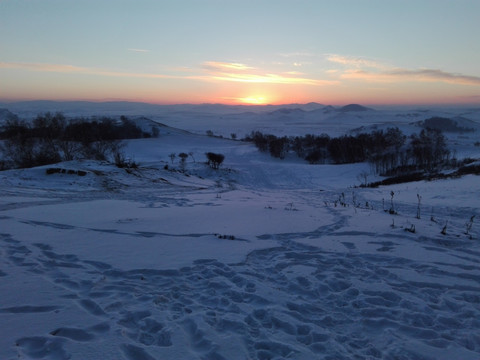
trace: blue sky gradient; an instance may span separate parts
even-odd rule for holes
[[[285,103],[314,101],[333,104],[357,102],[368,104],[480,103],[480,20],[480,1],[474,0],[380,0],[243,0],[114,0],[0,0],[0,100],[48,99],[63,100],[128,100],[161,103]]]

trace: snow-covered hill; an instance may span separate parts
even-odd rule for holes
[[[7,109],[0,108],[0,127],[2,126],[8,121],[16,119],[16,118],[15,114],[14,114]]]
[[[297,123],[294,117],[275,122],[270,111],[231,114],[222,118],[215,114],[188,118],[187,114],[151,117],[154,122],[162,119],[159,138],[129,140],[124,152],[141,166],[137,169],[119,169],[106,162],[76,161],[35,168],[0,171],[0,359],[115,359],[138,360],[167,359],[478,359],[480,355],[480,205],[478,176],[366,189],[356,188],[359,173],[370,171],[367,164],[313,166],[292,157],[282,161],[259,152],[252,144],[205,135],[206,130],[228,135],[244,122],[241,131],[249,132],[256,127],[288,134],[315,128],[319,133],[327,123],[334,134],[363,126],[368,129],[390,125],[383,110],[365,111],[354,115],[376,113],[372,120],[321,109],[302,110],[306,117]],[[466,134],[450,134],[450,142],[458,141],[466,153],[474,154],[478,131]],[[404,128],[421,129],[413,123],[433,116],[410,117],[393,111],[388,119]],[[205,163],[205,153],[211,151],[226,155],[220,170],[210,169]],[[185,163],[169,154],[189,153]],[[476,113],[462,116],[477,122]],[[455,116],[442,110],[437,116]],[[150,120],[143,118],[143,125],[150,126]],[[393,207],[395,215],[387,213]]]

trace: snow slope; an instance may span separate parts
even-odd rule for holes
[[[281,161],[258,152],[251,144],[162,127],[159,139],[130,140],[125,152],[142,165],[139,169],[126,171],[100,161],[71,162],[54,165],[73,172],[46,174],[47,167],[0,172],[0,359],[114,359],[137,360],[164,359],[476,359],[480,358],[480,200],[480,183],[477,176],[368,189],[355,188],[357,174],[369,168],[367,164],[314,166],[292,159]],[[204,163],[207,150],[225,154],[225,162],[219,171],[210,170]],[[168,154],[191,153],[184,165]],[[421,197],[420,219],[416,218],[419,193]],[[387,214],[393,200],[396,215]]]

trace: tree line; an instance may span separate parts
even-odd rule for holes
[[[326,134],[317,135],[309,134],[304,136],[286,137],[279,137],[254,131],[243,140],[253,142],[260,151],[270,153],[271,156],[282,159],[289,153],[293,153],[312,164],[326,163],[341,164],[363,162],[370,162],[375,172],[382,175],[390,175],[407,171],[416,170],[431,171],[450,161],[450,152],[447,147],[444,135],[437,129],[422,129],[419,134],[413,134],[408,138],[399,128],[395,127],[384,130],[377,130],[370,133],[362,133],[355,135],[346,135],[339,137],[331,137]]]
[[[3,157],[0,161],[0,169],[31,167],[78,159],[86,159],[105,160],[111,156],[116,161],[120,161],[124,158],[121,152],[122,144],[120,140],[157,136],[158,132],[152,129],[152,133],[146,133],[131,120],[123,116],[118,120],[106,117],[96,118],[76,118],[67,120],[62,113],[47,113],[38,116],[30,123],[15,118],[9,119],[0,131],[0,147]]]

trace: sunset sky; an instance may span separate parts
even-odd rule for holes
[[[374,104],[427,104],[480,103],[480,0],[179,0],[0,0],[0,100],[123,100],[170,104],[176,103],[276,104],[317,102],[336,105],[351,103]]]

